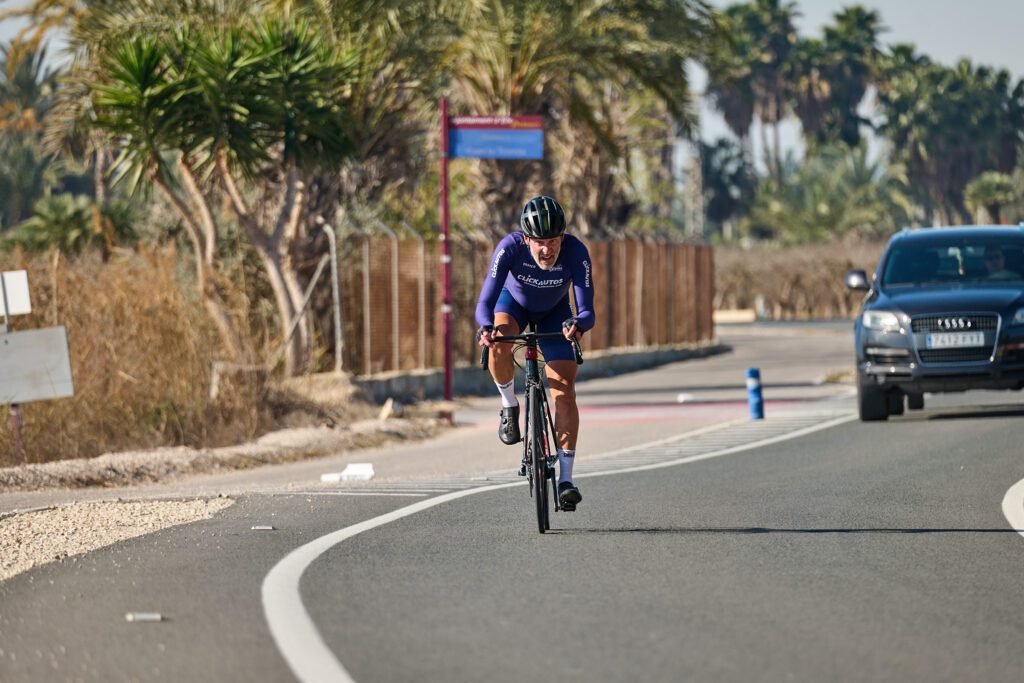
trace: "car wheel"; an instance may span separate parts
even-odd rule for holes
[[[924,407],[924,398],[923,393],[907,393],[907,408],[910,410],[922,410]]]
[[[858,404],[859,416],[862,421],[882,421],[887,420],[889,413],[888,397],[880,388],[872,386],[865,386],[858,384]]]
[[[886,395],[889,415],[899,416],[904,414],[904,394],[900,391],[892,391]]]

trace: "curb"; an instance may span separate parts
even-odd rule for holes
[[[585,353],[585,362],[580,368],[578,377],[580,381],[601,377],[608,377],[690,359],[707,357],[731,351],[731,347],[716,341],[707,343],[638,348],[618,348]],[[443,398],[443,371],[437,367],[433,369],[386,373],[375,375],[354,377],[352,381],[368,400],[381,404],[389,398],[407,402]],[[494,384],[489,374],[475,365],[460,365],[453,369],[452,388],[454,394],[460,396],[486,396],[494,393]],[[517,378],[522,381],[522,371],[517,368]]]

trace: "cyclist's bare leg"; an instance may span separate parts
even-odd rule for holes
[[[554,418],[556,437],[559,449],[559,474],[558,497],[562,510],[573,511],[582,499],[580,491],[572,482],[572,475],[579,424],[579,413],[576,400],[575,385],[577,366],[574,360],[557,360],[546,363],[548,383],[555,413]]]
[[[505,445],[512,445],[521,442],[521,434],[519,426],[519,407],[514,385],[514,361],[512,344],[498,343],[490,349],[489,368],[501,397],[502,406],[498,432],[499,438]],[[499,336],[512,336],[519,333],[518,323],[507,313],[495,312],[495,333]]]
[[[554,410],[554,423],[558,447],[564,450],[575,450],[579,426],[579,413],[576,400],[575,387],[578,366],[574,360],[556,360],[547,362],[545,366],[549,389]]]
[[[512,344],[498,343],[491,348],[489,354],[489,369],[495,381],[500,384],[506,384],[514,378],[514,350]],[[520,329],[516,321],[511,315],[501,312],[494,313],[495,336],[513,336],[520,334]]]

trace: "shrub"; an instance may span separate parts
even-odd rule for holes
[[[846,289],[842,279],[849,268],[861,268],[871,275],[885,243],[834,243],[785,248],[761,245],[749,248],[733,247],[716,247],[715,252],[715,309],[755,309],[774,320],[848,318],[855,314],[863,294]]]
[[[156,253],[120,251],[105,264],[96,253],[66,260],[58,253],[27,258],[19,253],[0,258],[0,270],[27,269],[34,312],[10,319],[12,331],[62,325],[67,331],[75,393],[72,398],[34,402],[20,406],[26,460],[33,462],[98,455],[105,452],[170,445],[214,446],[246,439],[258,432],[262,421],[258,386],[238,389],[211,402],[208,383],[211,364],[218,356],[218,338],[208,324],[201,305],[191,295],[192,285],[179,282],[176,253],[170,248]],[[11,421],[6,414],[0,416],[0,465],[14,464],[14,442]]]

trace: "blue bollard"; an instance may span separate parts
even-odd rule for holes
[[[758,368],[748,368],[746,372],[746,383],[748,395],[748,403],[752,420],[764,419],[764,407],[760,376],[760,372]]]

